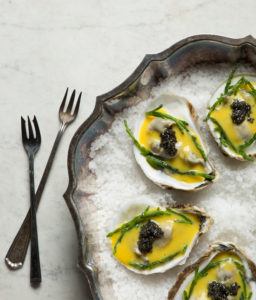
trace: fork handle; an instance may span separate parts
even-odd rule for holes
[[[30,154],[29,159],[29,167],[30,189],[30,221],[31,243],[31,255],[30,276],[30,280],[31,284],[39,284],[41,281],[41,272],[40,259],[39,252],[38,239],[37,226],[36,207],[36,203],[34,181],[34,156]]]
[[[9,249],[6,255],[5,260],[7,266],[12,270],[16,270],[22,267],[25,259],[30,239],[30,209],[26,216]],[[37,209],[47,180],[51,169],[56,152],[62,136],[66,128],[66,125],[62,123],[56,138],[48,160],[42,177],[37,190],[35,200],[35,209]]]

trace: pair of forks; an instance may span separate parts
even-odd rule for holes
[[[76,91],[73,91],[66,109],[65,108],[66,100],[68,92],[67,88],[59,110],[59,117],[61,125],[47,163],[36,194],[35,195],[34,178],[34,158],[40,147],[41,143],[41,136],[39,126],[35,116],[33,120],[33,127],[29,117],[27,121],[28,132],[26,129],[26,123],[25,119],[21,117],[21,128],[23,145],[27,154],[29,162],[30,197],[30,208],[6,256],[5,260],[8,267],[14,270],[19,268],[23,265],[30,239],[31,241],[31,255],[30,278],[31,285],[36,285],[40,284],[42,279],[41,272],[41,268],[39,252],[37,226],[36,212],[52,165],[60,141],[67,126],[74,121],[78,113],[82,93],[79,94],[75,107],[73,109]]]

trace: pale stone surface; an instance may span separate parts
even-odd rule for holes
[[[77,245],[76,236],[72,220],[62,197],[68,183],[66,162],[68,146],[72,136],[80,124],[88,117],[94,106],[96,96],[108,91],[123,81],[138,65],[146,53],[158,53],[183,38],[194,34],[209,33],[239,38],[251,34],[255,34],[255,18],[256,2],[252,0],[215,1],[201,0],[176,1],[172,0],[152,1],[141,0],[119,1],[110,0],[42,1],[0,1],[0,84],[1,88],[0,105],[1,135],[0,156],[1,205],[0,214],[0,256],[3,262],[7,250],[28,208],[27,160],[21,144],[20,131],[20,115],[37,114],[42,132],[42,145],[36,159],[36,180],[37,184],[41,175],[58,128],[57,111],[66,86],[82,90],[84,94],[79,117],[67,132],[61,145],[39,209],[38,220],[43,280],[42,286],[35,291],[29,287],[29,259],[26,260],[24,268],[15,272],[10,272],[2,262],[0,269],[0,299],[6,300],[27,299],[36,299],[73,300],[88,299],[84,278],[76,268]]]

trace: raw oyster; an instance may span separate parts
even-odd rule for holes
[[[135,145],[134,150],[136,160],[142,169],[146,176],[158,185],[164,188],[172,188],[189,191],[203,188],[216,179],[216,173],[208,158],[208,152],[203,143],[196,125],[197,118],[194,110],[191,104],[184,98],[174,95],[162,95],[151,103],[136,127],[134,135],[126,123],[126,131],[132,139]]]
[[[206,119],[212,135],[223,152],[225,154],[238,160],[247,161],[254,160],[256,155],[256,76],[248,75],[242,75],[234,77],[233,78],[234,72],[232,72],[227,81],[224,82],[216,91],[210,100],[209,105],[209,111]]]
[[[137,215],[132,219],[124,223],[107,235],[110,240],[114,257],[127,268],[137,273],[146,274],[161,273],[177,265],[184,264],[193,247],[198,241],[199,236],[208,231],[209,228],[213,221],[203,210],[193,206],[180,206],[171,208],[151,207],[147,207],[141,214]]]
[[[196,262],[188,267],[178,275],[176,282],[169,292],[168,296],[168,300],[193,300],[198,299],[213,300],[217,299],[230,300],[239,300],[244,299],[248,300],[256,299],[256,267],[254,263],[244,255],[242,251],[237,248],[234,244],[221,242],[212,245],[207,253],[206,253]]]

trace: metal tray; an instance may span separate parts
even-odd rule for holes
[[[146,99],[149,95],[152,88],[156,86],[162,81],[172,75],[178,74],[187,68],[200,63],[217,63],[222,62],[233,63],[242,60],[255,66],[256,60],[256,40],[251,35],[241,39],[234,39],[212,35],[197,35],[185,39],[175,44],[166,50],[160,53],[146,56],[134,72],[121,84],[109,92],[97,97],[95,109],[91,115],[80,127],[75,134],[69,147],[68,160],[69,184],[64,196],[75,223],[79,245],[78,266],[84,273],[89,284],[92,299],[102,299],[100,288],[97,278],[97,270],[94,264],[89,248],[85,227],[80,216],[79,205],[81,201],[86,201],[86,194],[79,189],[78,181],[81,176],[85,178],[89,171],[88,167],[89,159],[90,145],[98,136],[107,131],[115,118],[115,115],[124,109],[131,106],[136,102]]]

